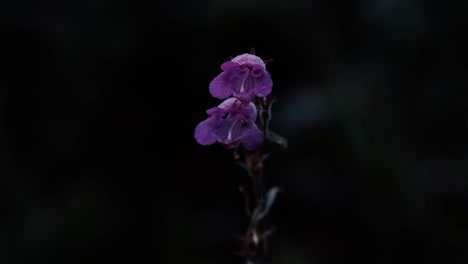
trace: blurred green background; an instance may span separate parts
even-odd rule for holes
[[[5,1],[0,6],[0,263],[131,263],[196,264],[243,263],[235,253],[239,248],[236,236],[244,232],[249,220],[244,213],[244,201],[238,191],[240,185],[249,186],[249,178],[233,159],[233,153],[217,145],[205,147],[198,145],[192,136],[195,126],[207,117],[206,110],[220,103],[208,93],[208,84],[219,72],[221,63],[254,47],[259,57],[275,60],[267,67],[274,81],[273,94],[279,99],[272,107],[272,129],[288,139],[289,148],[272,154],[264,165],[268,186],[279,185],[287,191],[279,197],[270,214],[276,229],[270,241],[274,264],[399,263],[468,263],[468,107],[467,20],[468,2],[423,0],[341,1],[310,0],[138,1],[111,0],[29,1]]]

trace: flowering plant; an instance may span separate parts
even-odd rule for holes
[[[256,125],[255,122],[257,115],[257,110],[254,104],[252,103],[245,104],[235,98],[229,98],[224,101],[217,107],[212,108],[206,111],[211,117],[200,123],[195,129],[195,137],[198,142],[203,145],[209,145],[218,142],[229,148],[235,147],[240,143],[242,143],[246,149],[251,151],[256,149],[263,143],[263,137],[261,132]]]
[[[270,75],[266,68],[266,62],[256,55],[252,52],[239,55],[221,65],[222,72],[212,80],[209,86],[210,93],[213,97],[225,100],[216,107],[211,108],[206,111],[210,116],[195,127],[194,137],[199,144],[205,146],[218,143],[228,149],[234,150],[234,157],[243,168],[245,168],[252,180],[252,194],[248,194],[243,186],[239,190],[245,199],[247,214],[250,218],[250,223],[245,234],[241,236],[242,246],[239,254],[245,258],[247,264],[258,264],[265,263],[268,254],[266,239],[272,232],[272,228],[266,225],[262,220],[267,216],[274,201],[281,188],[275,186],[265,190],[263,178],[263,163],[272,150],[266,146],[271,143],[284,149],[287,145],[286,140],[269,129],[269,122],[271,118],[271,106],[276,100],[271,95],[273,83]]]

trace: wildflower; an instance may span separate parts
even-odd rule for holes
[[[231,97],[222,102],[221,104],[206,111],[211,117],[203,121],[196,126],[194,136],[198,143],[202,145],[210,145],[218,142],[227,148],[230,149],[235,147],[242,143],[247,151],[252,151],[258,148],[263,143],[263,135],[257,127],[255,123],[257,112],[255,105],[253,103],[245,104],[236,98]]]
[[[221,66],[223,72],[213,79],[209,85],[209,89],[212,96],[219,99],[225,99],[231,96],[233,96],[244,102],[250,102],[254,96],[263,97],[267,95],[271,92],[273,84],[270,75],[266,70],[266,66],[263,60],[255,55],[246,53],[237,56],[230,61],[224,62]]]

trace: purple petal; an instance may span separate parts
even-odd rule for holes
[[[244,92],[242,93],[238,92],[234,92],[233,95],[234,96],[243,102],[248,102],[252,100],[254,95],[252,91],[254,90],[250,89],[248,92]]]
[[[209,86],[209,90],[212,96],[219,99],[225,99],[233,95],[242,101],[245,102],[251,101],[254,95],[261,97],[268,95],[272,89],[272,81],[269,74],[266,70],[266,66],[263,60],[259,57],[252,54],[246,53],[237,56],[230,61],[224,62],[220,68],[224,71],[212,80]]]
[[[247,97],[251,100],[253,89],[252,85],[248,86],[251,83],[247,83],[246,87],[246,79],[249,79],[249,73],[248,69],[237,66],[238,67],[233,67],[217,76],[215,79],[213,79],[209,86],[212,96],[221,99],[225,99],[234,94],[239,94],[242,86],[245,86],[244,93],[248,93],[246,95],[242,95],[242,97]],[[239,96],[235,96],[241,99]]]
[[[254,103],[250,102],[248,106],[245,106],[241,109],[240,114],[241,114],[247,118],[253,121],[255,121],[257,116],[257,111],[256,107]]]
[[[226,140],[232,125],[232,120],[224,120],[220,118],[218,118],[216,125],[213,129],[212,133],[214,134],[219,142],[224,141]]]
[[[225,110],[220,108],[221,107],[214,107],[209,109],[205,112],[208,114],[212,116],[222,116],[224,115],[226,111]]]
[[[252,151],[258,149],[261,145],[263,142],[263,135],[260,130],[256,127],[256,125],[252,123],[244,132],[242,142],[244,146],[248,151]]]
[[[246,104],[234,97],[230,97],[217,106],[206,111],[211,117],[200,123],[198,125],[195,129],[195,137],[198,143],[202,145],[209,145],[218,142],[230,148],[236,146],[241,142],[243,142],[247,150],[252,150],[260,146],[263,140],[262,134],[255,125],[255,120],[257,116],[257,111],[254,103]]]
[[[228,61],[224,62],[221,66],[221,69],[224,71],[228,71],[233,68],[239,67],[240,66],[239,63],[234,62],[230,61]]]
[[[273,84],[269,74],[266,72],[261,73],[258,77],[254,77],[254,92],[256,96],[261,97],[267,96],[267,95],[271,93]]]
[[[226,72],[222,72],[216,77],[212,80],[209,86],[209,90],[212,96],[219,99],[225,99],[229,97],[232,93],[232,89],[230,89],[231,85],[227,79]]]
[[[209,145],[214,144],[217,140],[216,134],[212,132],[215,130],[216,121],[215,118],[211,117],[201,122],[196,126],[194,136],[197,142],[201,145]]]
[[[237,109],[241,104],[241,102],[235,98],[232,98],[232,97],[225,100],[218,105],[218,108],[220,108],[227,111],[232,111],[233,109]]]
[[[220,104],[219,103],[218,108],[220,108],[226,111],[231,112],[235,112],[242,115],[246,118],[255,121],[257,114],[257,110],[255,104],[251,102],[247,105],[238,99],[234,97],[232,97],[225,100]]]
[[[248,64],[257,65],[265,69],[265,64],[263,60],[259,57],[255,55],[247,53],[243,53],[245,54],[238,55],[230,61],[238,63],[241,65]]]

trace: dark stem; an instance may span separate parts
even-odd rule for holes
[[[250,218],[250,223],[243,239],[243,243],[242,254],[245,258],[247,263],[262,264],[267,263],[268,255],[267,237],[271,230],[268,221],[268,215],[259,217],[263,211],[266,203],[265,198],[265,188],[263,164],[266,157],[265,149],[263,145],[260,149],[254,152],[244,152],[245,163],[243,165],[251,178],[252,184],[252,206],[249,214]],[[269,96],[263,98],[257,98],[256,105],[258,112],[257,126],[262,132],[264,136],[264,142],[268,141],[268,127],[271,116],[270,108],[275,99]]]
[[[250,168],[251,172],[252,183],[254,192],[254,200],[258,202],[263,199],[264,192],[263,179],[263,167],[262,156],[260,152],[257,152],[254,156],[250,157],[251,161],[251,167],[253,164],[254,168]]]
[[[259,222],[258,215],[259,210],[264,207],[265,202],[264,193],[265,186],[263,180],[263,156],[261,150],[254,153],[246,153],[246,162],[245,166],[249,173],[252,182],[253,208],[250,214],[250,222],[244,238],[245,239],[243,247],[244,255],[248,263],[263,264],[267,257],[266,238],[263,236],[267,229],[264,220],[260,221]]]

